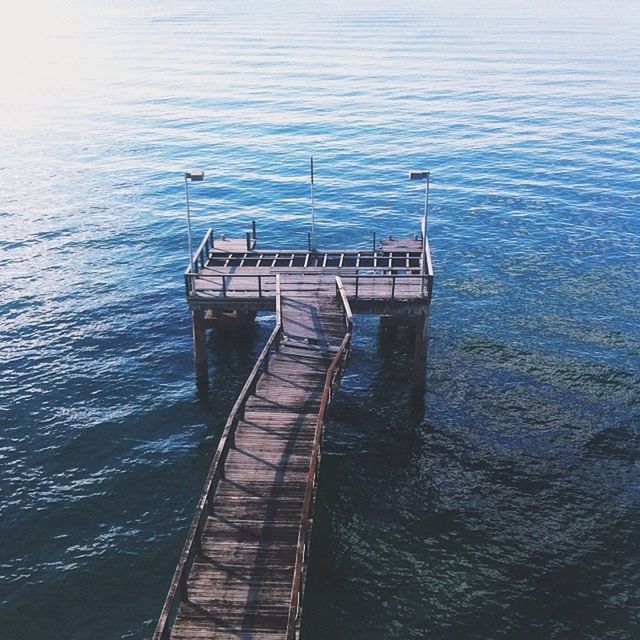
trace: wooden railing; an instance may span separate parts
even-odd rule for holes
[[[170,587],[153,636],[153,640],[165,640],[169,637],[172,621],[180,602],[188,600],[187,582],[189,571],[194,559],[201,551],[201,535],[207,517],[211,511],[216,490],[220,479],[224,479],[224,467],[229,450],[234,446],[237,424],[244,416],[244,409],[248,399],[255,391],[255,387],[261,374],[268,371],[270,352],[278,347],[282,331],[282,320],[280,300],[280,278],[276,275],[276,298],[277,310],[275,327],[260,354],[237,399],[227,420],[213,460],[205,481],[204,487],[196,506],[196,511],[192,520],[185,543],[172,579]]]
[[[202,241],[192,256],[192,261],[184,272],[186,292],[189,296],[191,291],[190,286],[192,283],[192,278],[202,270],[207,263],[210,253],[214,247],[214,233],[213,228],[209,228],[206,233]]]
[[[340,346],[327,371],[321,402],[315,429],[311,462],[307,480],[297,544],[292,587],[285,640],[296,640],[300,627],[307,564],[310,547],[311,526],[315,497],[316,484],[320,463],[322,435],[327,411],[346,365],[351,343],[353,321],[350,305],[340,276],[336,276],[336,296],[342,307],[346,333]]]
[[[194,272],[197,272],[204,268],[207,262],[210,253],[214,246],[214,233],[213,228],[209,228],[206,233],[202,241],[196,250],[193,259]]]
[[[349,286],[349,297],[356,299],[416,300],[425,297],[430,290],[432,277],[430,255],[428,252],[424,260],[425,274],[389,273],[389,270],[380,269],[380,273],[370,273],[376,269],[362,269],[368,273],[351,273],[344,271],[341,276],[344,284]],[[275,274],[216,274],[190,273],[185,275],[189,297],[200,297],[204,299],[258,299],[273,298],[275,294]],[[317,277],[317,273],[311,272],[282,270],[280,274],[307,277]],[[209,282],[211,287],[195,291],[194,282],[196,278],[202,282]],[[375,288],[364,286],[371,283],[377,283]]]
[[[185,272],[185,286],[188,298],[198,294],[195,287],[195,281],[208,282],[213,288],[207,291],[214,291],[217,297],[227,298],[232,297],[242,297],[242,294],[255,294],[251,296],[243,296],[262,298],[266,297],[273,298],[275,293],[275,274],[216,274]],[[247,283],[244,287],[237,283]]]
[[[343,274],[341,277],[344,283],[350,285],[349,297],[354,300],[377,300],[381,299],[396,300],[416,300],[424,297],[424,290],[430,277],[426,275],[400,274],[359,274],[353,275]],[[365,286],[371,283],[376,283],[375,288]]]
[[[348,299],[342,280],[340,276],[336,276],[336,297],[340,300],[343,313],[343,321],[348,334],[351,334],[353,325],[353,317]]]

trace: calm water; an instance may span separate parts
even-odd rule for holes
[[[271,325],[267,315],[246,333],[210,338],[212,380],[207,397],[198,398],[193,381],[190,332],[181,276],[187,255],[181,171],[201,165],[208,175],[191,193],[198,237],[209,224],[234,236],[256,218],[261,242],[304,245],[308,228],[307,156],[315,154],[320,245],[369,245],[372,231],[402,235],[417,232],[422,194],[405,179],[408,168],[433,169],[431,240],[437,277],[430,321],[426,396],[418,407],[409,402],[410,340],[403,332],[385,341],[375,318],[359,318],[352,361],[327,429],[304,629],[304,639],[637,638],[640,619],[639,255],[640,11],[635,2],[489,3],[359,2],[195,2],[37,3],[7,10],[0,28],[0,291],[0,636],[3,640],[148,638],[156,621],[221,425]]]

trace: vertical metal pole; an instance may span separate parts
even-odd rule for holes
[[[189,259],[190,271],[193,272],[193,257],[192,236],[191,227],[190,212],[190,208],[188,188],[188,182],[187,175],[185,172],[185,185],[186,205],[187,211],[188,233],[189,255]]]
[[[425,194],[424,213],[423,236],[424,234],[423,242],[423,246],[424,246],[426,238],[427,225],[428,213],[429,189],[430,181],[430,174],[431,173],[427,172],[426,177]]]
[[[315,252],[316,250],[315,227],[315,214],[314,191],[314,166],[313,157],[311,157],[310,165],[311,179],[310,191],[311,193],[311,214],[312,214],[310,251]]]
[[[422,275],[421,290],[421,297],[425,296],[424,287],[424,278],[426,266],[426,254],[427,232],[428,209],[430,177],[430,172],[426,173],[425,195],[424,212],[422,230],[422,255],[421,260],[422,264],[421,277]]]

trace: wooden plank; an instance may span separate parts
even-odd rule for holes
[[[301,517],[308,498],[310,465],[317,440],[318,413],[325,388],[327,370],[344,338],[345,324],[335,298],[335,278],[324,276],[317,280],[282,279],[282,326],[291,333],[270,357],[268,371],[261,374],[244,406],[243,416],[235,428],[234,442],[227,455],[224,471],[201,532],[199,550],[187,577],[189,601],[179,606],[171,637],[175,640],[193,640],[229,638],[260,640],[284,637],[291,611],[290,602],[294,568],[299,548]],[[250,294],[251,282],[236,285],[232,276],[227,289],[235,295]],[[289,253],[284,255],[291,268],[296,255]],[[271,256],[272,268],[280,255]]]

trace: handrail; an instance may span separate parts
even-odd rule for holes
[[[229,449],[233,446],[238,419],[242,416],[248,396],[254,391],[262,366],[267,370],[269,353],[280,336],[282,328],[281,319],[277,315],[274,329],[262,350],[235,403],[228,418],[205,481],[204,487],[198,501],[193,519],[177,565],[152,640],[166,640],[170,627],[170,617],[176,603],[176,597],[180,589],[180,600],[187,600],[187,570],[194,554],[200,550],[200,529],[205,511],[211,509],[211,505],[219,479],[224,478],[224,466]],[[279,276],[277,276],[276,282],[279,293]]]
[[[185,277],[187,297],[198,294],[197,290],[190,285],[197,279],[216,281],[220,282],[220,290],[223,298],[228,297],[229,289],[228,281],[235,280],[245,281],[249,279],[257,282],[257,297],[261,298],[266,297],[266,292],[263,291],[263,282],[266,278],[269,281],[275,280],[275,277],[280,274],[269,273],[261,274],[240,274],[192,273],[185,273]],[[233,290],[237,293],[255,292],[255,288],[237,288]]]
[[[387,274],[381,275],[359,274],[344,274],[340,277],[348,284],[354,284],[354,289],[352,298],[356,300],[377,300],[381,299],[400,300],[416,300],[424,297],[424,288],[425,282],[429,287],[431,276],[427,275],[407,274]],[[376,280],[382,283],[390,285],[391,290],[389,295],[383,295],[384,290],[378,295],[362,295],[360,288],[361,281],[370,281]],[[409,282],[420,282],[420,290],[417,295],[406,296],[401,292],[399,296],[396,291],[396,285]]]
[[[280,276],[278,273],[276,276],[276,323],[281,327],[284,335],[284,331],[282,315],[281,290],[281,285]],[[259,286],[260,292],[261,290],[261,286]]]
[[[265,267],[265,273],[249,273],[235,272],[225,273],[207,272],[191,273],[185,274],[195,277],[210,280],[225,278],[241,280],[263,278],[275,278],[275,275],[293,275],[309,279],[324,276],[328,277],[338,275],[342,277],[353,277],[357,275],[361,277],[382,277],[394,275],[399,278],[421,277],[420,267],[414,267],[408,268],[403,266],[391,267],[375,266],[377,267],[329,268],[321,270],[286,268],[269,271]]]
[[[185,284],[187,296],[191,294],[191,285],[193,278],[206,264],[210,252],[214,247],[213,227],[209,227],[205,235],[199,246],[191,257],[191,261],[184,272]]]
[[[341,344],[327,371],[321,402],[315,429],[311,462],[305,492],[297,544],[292,587],[285,640],[296,640],[300,609],[304,588],[305,578],[303,574],[309,549],[309,538],[310,533],[308,525],[313,509],[316,480],[319,467],[321,442],[326,413],[333,396],[333,391],[342,374],[348,356],[352,334],[352,317],[350,307],[339,278],[337,275],[336,282],[340,294],[338,298],[342,303],[345,316],[346,332]]]
[[[220,298],[233,298],[241,294],[254,293],[248,298],[273,298],[275,293],[274,289],[265,286],[265,279],[270,283],[278,275],[285,275],[290,272],[302,276],[319,275],[311,273],[282,271],[284,272],[261,274],[185,274],[186,278],[192,280],[196,278],[216,282],[220,287],[209,290],[205,289],[198,291],[189,289],[188,297],[196,297],[201,296],[205,299]],[[401,273],[403,274],[387,273],[372,274],[368,273],[342,273],[343,283],[355,283],[356,289],[353,296],[355,299],[368,298],[359,294],[359,282],[377,280],[383,283],[388,283],[391,287],[390,299],[412,299],[424,297],[424,285],[430,286],[431,274]],[[406,298],[396,295],[396,284],[407,283],[421,281],[419,294]],[[257,283],[257,287],[248,285],[244,286],[241,284],[248,281]],[[430,262],[430,254],[427,254],[428,269],[431,269]],[[387,297],[383,295],[375,295],[372,299]],[[231,282],[239,284],[231,288]]]
[[[425,245],[425,251],[427,262],[427,268],[426,275],[433,276],[433,268],[431,255],[430,246],[427,238]]]
[[[337,295],[339,295],[341,299],[343,308],[343,316],[345,321],[346,327],[349,332],[352,330],[353,322],[353,317],[350,305],[342,280],[340,276],[336,276],[336,281]]]
[[[213,228],[209,227],[203,239],[193,255],[192,263],[196,268],[195,273],[199,272],[198,266],[198,262],[200,258],[204,258],[207,250],[212,248],[213,244],[212,240],[213,232]],[[190,273],[191,265],[190,263],[187,268],[186,273]]]
[[[433,267],[431,257],[430,247],[427,236],[425,234],[423,244],[423,252],[421,258],[421,275],[426,277],[427,287],[427,297],[431,298],[433,282]],[[425,297],[424,286],[424,281],[423,279],[422,288],[422,296]]]

